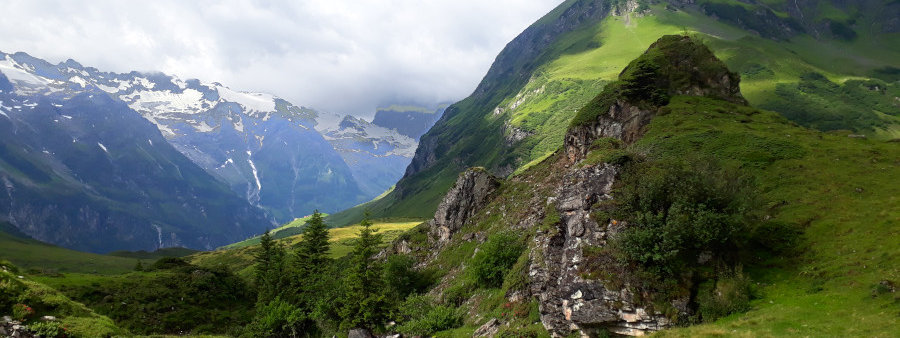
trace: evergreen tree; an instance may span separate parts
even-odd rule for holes
[[[323,220],[321,213],[317,209],[306,223],[301,240],[297,245],[294,258],[293,289],[290,295],[286,295],[304,314],[303,320],[296,322],[298,331],[312,336],[317,329],[314,319],[316,310],[322,302],[326,301],[325,296],[330,286],[326,281],[325,275],[331,261],[328,254],[330,248],[328,227]]]
[[[346,288],[341,314],[343,321],[341,325],[342,329],[364,328],[370,330],[382,326],[386,319],[387,305],[383,292],[383,286],[381,272],[381,265],[373,258],[383,237],[371,228],[372,224],[368,219],[368,212],[365,217],[360,223],[363,227],[356,240],[351,256],[351,266],[348,274],[344,282]]]
[[[324,222],[321,214],[316,210],[307,222],[303,232],[302,238],[297,247],[296,254],[296,267],[301,279],[308,277],[313,277],[322,273],[330,260],[328,253],[330,248],[328,227]]]
[[[283,247],[272,239],[268,229],[261,238],[260,248],[254,258],[256,264],[255,269],[254,281],[259,293],[257,297],[259,303],[267,303],[283,292],[285,284],[284,270],[284,259],[285,253]]]

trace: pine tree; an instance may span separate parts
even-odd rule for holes
[[[377,251],[378,246],[382,240],[382,236],[373,229],[367,213],[365,217],[360,223],[363,227],[356,240],[351,255],[351,268],[344,282],[346,289],[341,314],[343,318],[342,329],[364,328],[369,330],[382,326],[386,319],[387,312],[381,276],[381,265],[373,257]]]
[[[144,267],[141,260],[138,260],[135,267],[134,266],[134,271],[144,271]]]
[[[258,290],[258,294],[257,298],[259,302],[266,303],[282,293],[284,286],[284,259],[285,253],[283,247],[272,239],[268,229],[262,236],[259,250],[254,257],[256,263],[255,270],[254,281]]]
[[[316,210],[307,222],[300,242],[296,251],[297,271],[302,279],[306,276],[314,276],[322,273],[330,260],[328,254],[330,248],[328,226],[325,224],[321,214]]]

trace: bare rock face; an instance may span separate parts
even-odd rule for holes
[[[599,117],[595,122],[587,125],[570,129],[564,139],[566,155],[570,162],[575,162],[587,155],[594,140],[604,137],[610,137],[620,139],[627,144],[635,141],[645,132],[645,128],[656,113],[656,110],[642,109],[624,100],[618,100],[608,108],[608,113]]]
[[[482,168],[471,168],[460,174],[456,183],[446,195],[438,207],[433,220],[430,221],[431,235],[440,246],[449,241],[450,237],[462,227],[470,217],[474,216],[488,201],[488,197],[500,186],[500,180]]]
[[[539,250],[532,253],[532,262],[529,273],[532,281],[530,292],[538,297],[542,324],[556,336],[565,336],[576,330],[589,336],[605,331],[627,335],[644,335],[670,326],[671,322],[663,315],[635,303],[627,284],[617,288],[607,287],[608,281],[583,275],[580,268],[585,258],[584,253],[588,248],[601,248],[607,245],[608,238],[616,232],[617,226],[607,223],[599,224],[590,217],[591,206],[602,200],[611,199],[609,195],[618,170],[615,166],[603,165],[575,170],[567,174],[557,191],[556,208],[560,215],[560,221],[553,230],[538,235],[535,240]]]

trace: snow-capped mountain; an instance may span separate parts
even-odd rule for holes
[[[377,195],[382,193],[388,188],[399,180],[414,155],[417,144],[416,140],[390,129],[375,125],[363,119],[348,115],[342,116],[335,114],[319,114],[320,122],[316,127],[338,152],[345,162],[350,166],[351,172],[365,194],[370,195]]]
[[[123,102],[96,88],[70,89],[65,82],[26,71],[22,65],[5,58],[0,64],[0,221],[12,223],[22,232],[39,240],[79,250],[98,252],[117,250],[151,250],[162,247],[182,246],[200,249],[210,249],[257,233],[273,225],[263,211],[249,203],[170,145],[155,126]]]
[[[205,83],[198,80],[185,80],[159,73],[152,74],[133,72],[125,74],[102,72],[71,60],[55,65],[22,53],[0,55],[0,70],[9,77],[19,95],[69,97],[94,89],[102,91],[123,102],[154,125],[173,146],[198,165],[227,184],[251,203],[264,209],[279,223],[311,213],[315,209],[330,212],[341,210],[372,198],[389,188],[400,177],[415,151],[416,141],[393,130],[379,127],[360,119],[348,118],[356,127],[344,122],[344,116],[324,113],[298,106],[269,94],[240,92],[218,83]]]

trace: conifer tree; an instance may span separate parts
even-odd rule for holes
[[[364,328],[370,330],[382,326],[386,319],[387,305],[383,292],[383,285],[381,273],[381,266],[374,256],[383,237],[373,229],[367,213],[361,223],[363,227],[356,240],[351,255],[351,265],[350,270],[344,282],[346,289],[341,314],[343,321],[341,325],[342,329]]]
[[[316,210],[307,222],[300,242],[296,251],[296,256],[297,273],[300,273],[300,278],[304,278],[308,276],[315,276],[322,273],[330,260],[328,254],[330,248],[328,227],[325,223],[320,212]]]
[[[258,290],[258,302],[265,303],[273,299],[283,291],[285,282],[284,273],[284,259],[285,253],[283,247],[272,239],[268,230],[261,236],[260,248],[254,258],[256,264],[255,271],[254,280]]]

